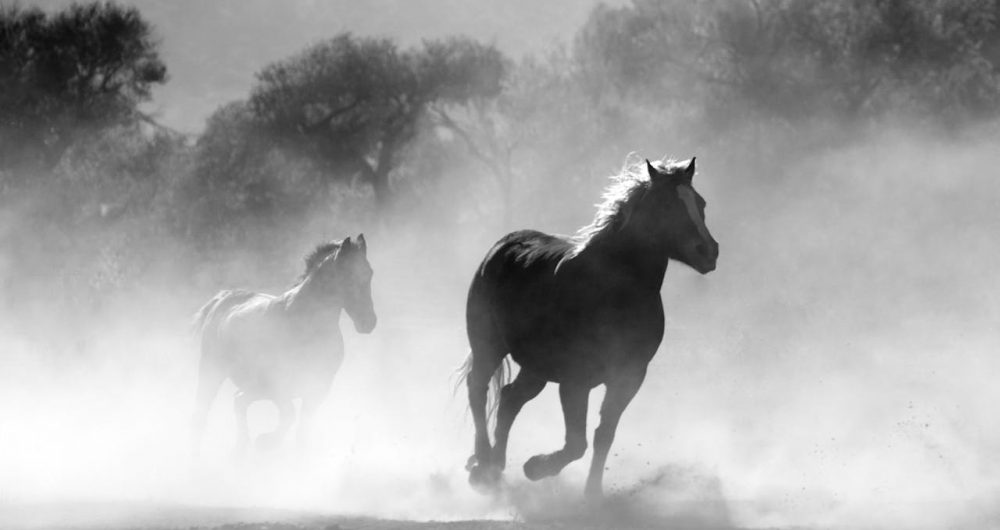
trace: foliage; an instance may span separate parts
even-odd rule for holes
[[[429,105],[436,103],[462,104],[477,96],[494,96],[499,93],[504,61],[496,49],[465,38],[425,42],[421,49],[401,50],[388,39],[362,38],[343,34],[312,47],[295,56],[268,66],[258,74],[257,84],[252,90],[249,105],[263,129],[277,142],[322,164],[333,178],[345,179],[358,175],[373,188],[377,203],[384,207],[390,198],[390,172],[400,164],[405,148],[417,135]]]
[[[243,101],[222,105],[194,143],[152,126],[138,108],[167,76],[149,26],[135,9],[109,4],[76,5],[50,15],[36,8],[7,7],[0,14],[0,285],[13,301],[39,286],[56,286],[84,312],[160,270],[195,279],[198,290],[258,282],[276,267],[299,266],[297,255],[316,238],[382,229],[396,237],[462,251],[454,235],[488,240],[507,230],[534,226],[569,232],[589,220],[591,203],[624,156],[633,151],[648,157],[705,155],[706,163],[736,168],[746,195],[772,193],[779,178],[795,178],[786,161],[897,119],[951,127],[997,117],[1000,106],[1000,5],[994,0],[637,0],[615,7],[597,6],[571,43],[516,61],[469,37],[452,37],[404,49],[392,40],[341,34],[262,68]]]
[[[740,2],[719,1],[637,0],[621,8],[596,8],[577,38],[575,52],[582,71],[600,91],[606,88],[647,98],[668,96],[690,103],[703,100],[708,110],[729,115],[742,109],[790,121],[821,115],[826,119],[833,113],[848,119],[901,111],[948,118],[963,117],[984,111],[997,112],[998,64],[985,54],[983,44],[1000,38],[996,4],[991,0],[921,0],[913,1],[891,0],[751,0]]]
[[[184,213],[179,216],[180,236],[203,247],[233,248],[260,241],[260,231],[265,227],[280,227],[292,220],[300,220],[314,212],[319,205],[330,199],[330,188],[311,161],[279,148],[263,130],[253,113],[244,102],[235,102],[220,107],[208,120],[206,128],[194,149],[191,173],[180,186],[177,208]]]
[[[111,3],[74,4],[56,14],[47,14],[37,8],[23,9],[17,6],[0,8],[0,169],[52,169],[75,141],[96,131],[138,120],[137,105],[149,99],[151,87],[166,81],[166,67],[160,59],[150,26],[134,7],[124,7]]]

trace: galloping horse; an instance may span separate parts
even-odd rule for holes
[[[505,466],[508,436],[512,423],[524,404],[538,395],[548,382],[558,383],[566,430],[564,447],[552,453],[532,456],[522,468],[531,481],[558,474],[567,464],[582,457],[587,449],[586,420],[590,389],[603,383],[607,388],[594,438],[593,456],[585,490],[587,498],[601,497],[605,462],[622,413],[643,383],[648,363],[656,352],[664,334],[664,312],[660,291],[669,260],[681,261],[704,275],[715,269],[719,247],[705,226],[705,200],[693,189],[694,158],[685,162],[663,161],[627,164],[606,192],[593,222],[573,236],[558,236],[530,230],[509,233],[492,247],[478,269],[469,289],[466,318],[471,351],[464,370],[475,427],[474,455],[469,459],[470,482],[477,487],[496,484]],[[499,392],[493,446],[487,431],[487,400],[490,381]],[[521,369],[510,383],[505,360],[509,353]]]
[[[292,288],[280,296],[275,296],[241,290],[222,290],[198,311],[194,322],[201,334],[201,357],[193,426],[193,454],[199,450],[209,408],[224,380],[230,378],[238,389],[234,406],[238,428],[237,453],[245,452],[249,441],[247,412],[251,402],[270,399],[277,406],[280,417],[278,426],[273,432],[260,435],[256,442],[261,449],[279,445],[295,420],[294,399],[301,398],[301,416],[297,438],[300,444],[306,440],[313,414],[325,398],[344,355],[343,339],[338,324],[342,308],[350,316],[358,333],[370,333],[377,323],[371,296],[372,269],[366,258],[366,242],[362,234],[353,243],[350,238],[318,246],[306,259],[306,270]]]

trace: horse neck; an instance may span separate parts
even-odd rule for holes
[[[607,267],[627,273],[625,277],[640,285],[651,287],[658,291],[662,285],[669,259],[669,248],[662,237],[643,229],[636,223],[628,223],[619,230],[610,229],[593,237],[576,258],[599,268]]]
[[[286,303],[286,312],[293,314],[298,314],[321,317],[330,316],[338,316],[343,308],[343,304],[339,296],[331,296],[330,294],[321,292],[311,277],[308,277],[283,295]]]

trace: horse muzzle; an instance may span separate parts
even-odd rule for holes
[[[377,321],[377,317],[373,314],[369,317],[353,319],[355,329],[358,333],[365,334],[370,334],[375,328]]]
[[[685,262],[701,274],[706,274],[716,269],[719,252],[719,246],[717,242],[713,240],[696,244],[690,254],[692,258]]]

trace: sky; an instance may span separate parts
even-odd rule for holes
[[[584,22],[597,1],[473,0],[290,0],[281,2],[264,0],[126,0],[122,4],[136,6],[154,26],[162,44],[162,56],[167,65],[170,79],[167,84],[154,90],[154,99],[148,107],[161,123],[186,133],[196,133],[201,130],[207,117],[222,104],[247,97],[256,72],[269,63],[289,56],[314,43],[346,31],[359,35],[389,36],[406,46],[418,44],[423,39],[465,34],[497,46],[513,58],[571,41],[574,33]],[[70,0],[36,0],[23,4],[55,9],[71,4]]]

